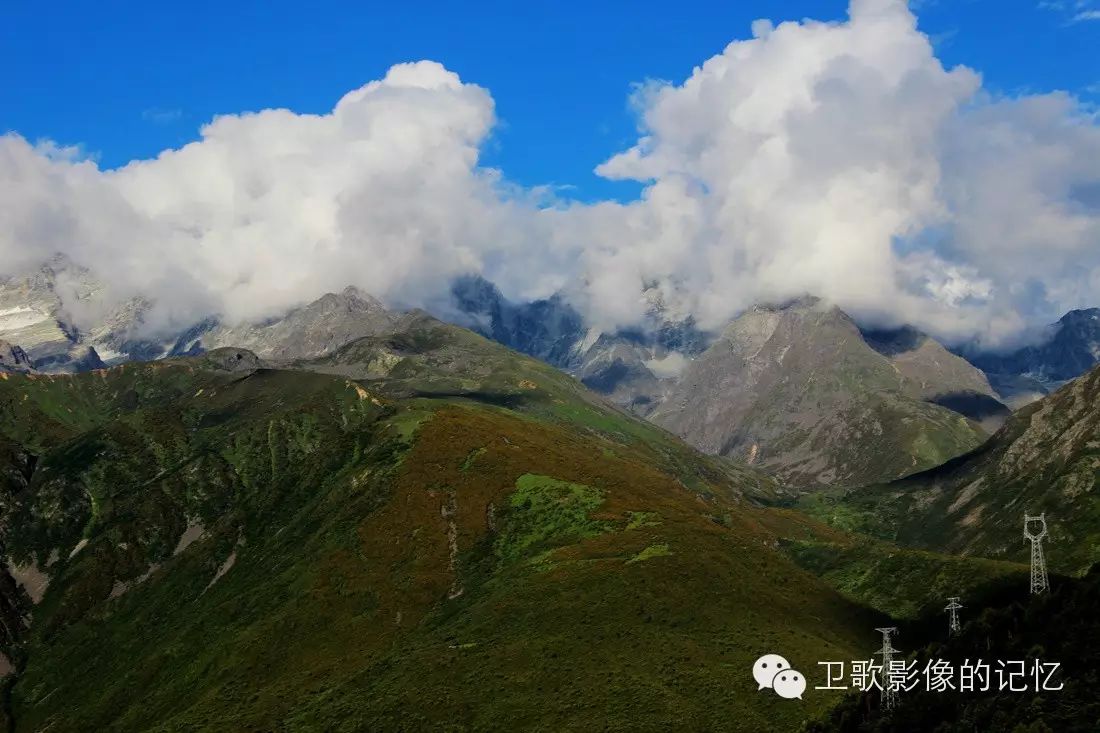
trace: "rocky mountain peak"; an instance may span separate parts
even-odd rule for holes
[[[492,283],[479,275],[471,274],[458,277],[452,284],[451,291],[452,296],[458,308],[464,313],[473,314],[487,313],[498,307],[504,298],[500,290]]]
[[[788,300],[757,304],[748,310],[753,311],[784,312],[791,312],[813,310],[827,310],[831,308],[831,304],[817,296],[805,294]]]
[[[741,354],[752,355],[758,353],[765,343],[789,343],[811,339],[825,339],[840,342],[862,339],[858,327],[846,313],[834,305],[813,296],[805,296],[778,304],[763,304],[752,307],[729,323],[723,331],[719,340],[725,342],[730,349]]]
[[[375,298],[356,287],[349,285],[339,293],[327,293],[306,307],[324,310],[331,309],[335,310],[342,309],[350,313],[362,313],[386,311],[385,306]]]
[[[1076,309],[1068,312],[1058,321],[1065,326],[1082,326],[1095,327],[1092,325],[1100,321],[1100,308],[1089,308],[1085,309]]]
[[[1100,308],[1071,310],[1047,329],[1047,337],[1041,342],[1007,353],[986,353],[968,354],[970,361],[985,371],[1003,396],[1010,398],[1021,395],[1020,404],[1057,388],[1067,381],[1085,373],[1100,362]]]
[[[29,372],[34,370],[33,364],[24,350],[20,347],[4,340],[0,340],[0,372]]]
[[[209,322],[188,335],[176,352],[194,354],[223,347],[233,347],[252,352],[263,360],[286,361],[319,357],[360,338],[391,333],[403,315],[389,310],[377,299],[352,285],[337,293],[328,293],[308,304],[291,310],[282,316],[260,323],[246,323],[230,326]]]
[[[979,371],[914,328],[878,336],[873,346],[851,318],[835,305],[811,296],[777,305],[770,304],[751,308],[729,324],[710,348],[691,360],[660,406],[649,417],[703,451],[739,458],[769,468],[788,481],[803,486],[868,482],[879,476],[897,477],[922,466],[927,467],[977,445],[985,433],[966,418],[984,419],[988,413],[1005,413]],[[982,414],[969,415],[972,406]]]

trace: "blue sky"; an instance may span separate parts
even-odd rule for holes
[[[29,139],[49,138],[64,144],[79,144],[109,168],[197,139],[199,126],[217,114],[284,106],[299,112],[327,112],[343,93],[379,77],[395,62],[434,58],[493,94],[500,123],[482,159],[518,183],[570,185],[571,196],[584,200],[633,197],[638,184],[603,181],[591,169],[636,140],[635,120],[626,103],[632,84],[651,77],[679,82],[733,39],[748,37],[753,19],[842,19],[846,3],[834,0],[683,3],[652,2],[458,3],[204,2],[177,3],[119,2],[43,4],[17,0],[5,4],[0,31],[0,131],[15,131]],[[939,56],[946,65],[965,64],[983,73],[987,91],[1009,94],[1064,89],[1095,103],[1100,100],[1100,19],[1087,20],[1100,3],[1077,0],[1040,3],[1036,0],[922,0],[917,7],[922,29],[935,39]]]

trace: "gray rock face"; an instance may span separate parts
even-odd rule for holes
[[[585,327],[581,315],[559,296],[524,304],[510,303],[493,284],[476,275],[457,279],[452,290],[453,304],[458,312],[454,320],[491,339],[563,369],[615,403],[644,416],[661,402],[689,356],[700,353],[711,337],[695,328],[693,319],[671,314],[653,290],[643,294],[651,304],[644,328],[607,333]]]
[[[888,331],[863,331],[862,335],[869,346],[890,360],[904,380],[911,393],[924,399],[933,400],[944,395],[959,392],[967,392],[994,396],[994,392],[985,374],[962,358],[952,353],[939,343],[925,334],[910,326]]]
[[[968,450],[1009,415],[982,372],[926,335],[910,328],[863,334],[846,315],[809,297],[782,308],[758,307],[737,320],[713,343],[687,319],[673,318],[655,298],[646,329],[608,333],[583,328],[579,315],[558,298],[526,305],[510,304],[491,283],[475,277],[456,282],[454,297],[459,311],[472,317],[471,327],[487,336],[558,366],[580,379],[589,388],[675,432],[706,452],[736,457],[775,470],[789,480],[808,485],[859,482],[903,475]],[[859,451],[859,443],[871,439],[881,446],[880,453]]]
[[[206,354],[203,361],[206,366],[215,370],[233,372],[251,372],[264,366],[262,360],[254,353],[245,349],[226,347],[216,349]]]
[[[1084,374],[1100,363],[1100,308],[1072,310],[1048,328],[1048,338],[1040,344],[1025,347],[1006,354],[992,354],[984,353],[968,354],[970,361],[988,373],[1005,398],[1017,404],[1025,403],[1059,387],[1067,381]]]
[[[76,338],[64,319],[61,299],[56,290],[61,263],[54,262],[46,265],[38,271],[20,276],[0,278],[0,337],[12,343],[21,344],[32,360],[41,361],[45,363],[67,361],[68,352],[76,342]]]
[[[89,345],[75,345],[69,352],[69,357],[68,368],[64,371],[80,372],[106,368],[107,364],[101,359],[95,348]]]
[[[134,298],[115,308],[105,309],[106,315],[96,323],[79,330],[69,316],[66,303],[97,300],[104,290],[91,272],[57,256],[33,272],[0,277],[0,338],[23,345],[32,361],[42,372],[77,372],[109,366],[131,360],[148,361],[170,356],[194,355],[222,347],[240,347],[270,361],[289,361],[319,357],[361,337],[389,334],[402,315],[388,311],[377,300],[351,287],[338,294],[330,293],[309,304],[262,323],[228,325],[211,316],[180,333],[161,340],[141,336],[143,320],[153,304],[147,298]]]
[[[890,330],[863,331],[864,338],[870,347],[888,358],[903,380],[903,387],[906,393],[919,399],[946,407],[979,422],[988,433],[995,432],[1012,412],[1001,400],[983,372],[927,335],[911,327]]]
[[[176,345],[180,353],[194,353],[221,347],[234,347],[249,350],[264,360],[289,361],[319,357],[363,337],[384,335],[392,333],[401,315],[387,310],[378,300],[350,286],[339,294],[330,293],[305,306],[292,310],[283,317],[260,324],[248,324],[231,327],[212,325],[190,342],[184,340]]]
[[[452,288],[453,304],[457,311],[455,320],[486,337],[558,367],[564,367],[574,359],[574,346],[583,339],[586,331],[580,315],[566,301],[556,297],[525,304],[515,304],[506,300],[498,288],[480,276],[465,276],[457,279]]]
[[[645,415],[664,399],[673,382],[667,375],[658,376],[651,367],[660,357],[669,358],[667,351],[653,345],[629,340],[617,334],[599,334],[587,348],[578,348],[569,371],[589,388],[607,397],[613,402],[629,409],[638,414]]]
[[[666,398],[649,418],[705,452],[734,457],[769,469],[797,486],[865,483],[886,477],[895,478],[936,464],[977,446],[986,434],[963,415],[927,401],[934,395],[970,390],[988,397],[992,391],[976,371],[923,336],[909,335],[907,341],[871,347],[854,322],[840,310],[809,297],[781,307],[756,307],[736,319],[706,351],[690,362]]]
[[[34,370],[33,364],[28,357],[25,351],[20,347],[0,339],[0,372],[29,372]]]
[[[132,336],[149,304],[142,299],[136,299],[108,312],[101,322],[82,332],[74,323],[69,312],[70,306],[94,302],[102,296],[103,287],[88,270],[58,255],[37,269],[26,273],[0,276],[0,338],[22,345],[39,370],[45,372],[73,372],[96,368],[134,358],[133,352],[139,344]],[[165,349],[153,349],[152,359],[162,356]],[[139,357],[147,356],[148,348]]]

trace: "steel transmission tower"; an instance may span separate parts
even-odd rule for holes
[[[881,708],[882,712],[889,712],[893,710],[897,703],[898,692],[896,688],[889,684],[890,670],[892,666],[893,655],[899,651],[893,647],[891,636],[897,632],[897,627],[884,627],[875,629],[882,634],[883,640],[882,648],[876,653],[882,656],[882,678]]]
[[[1049,588],[1048,576],[1041,542],[1048,536],[1045,512],[1037,516],[1031,516],[1025,513],[1024,524],[1024,538],[1031,542],[1031,594],[1038,594],[1047,592]],[[1038,523],[1038,531],[1033,531],[1033,523]]]
[[[949,614],[949,636],[956,636],[960,631],[960,625],[958,615],[958,610],[964,607],[959,603],[960,597],[949,597],[949,603],[945,609]]]

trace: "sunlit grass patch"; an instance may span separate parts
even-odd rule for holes
[[[524,474],[517,479],[515,491],[510,498],[505,524],[493,548],[502,564],[507,564],[538,551],[596,536],[608,530],[608,523],[592,519],[588,515],[603,503],[603,495],[600,490],[586,485],[568,482],[537,474]]]
[[[661,519],[659,514],[655,512],[633,511],[628,513],[628,520],[625,529],[631,530],[649,526],[656,526],[661,524]]]
[[[649,545],[640,552],[628,560],[627,564],[642,562],[658,557],[669,556],[673,554],[667,543]]]

